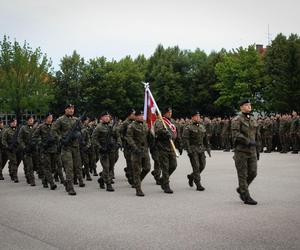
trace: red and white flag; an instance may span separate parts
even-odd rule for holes
[[[147,84],[145,87],[145,91],[144,108],[144,120],[146,121],[148,128],[152,130],[153,133],[153,126],[157,118],[156,113],[157,109],[158,110],[155,100],[154,100],[149,88]]]

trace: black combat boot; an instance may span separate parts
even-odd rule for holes
[[[97,168],[93,168],[93,176],[98,176],[96,169]]]
[[[43,178],[42,183],[44,188],[48,188],[48,184],[46,180],[44,179]]]
[[[50,184],[50,188],[51,190],[55,190],[57,187],[57,186],[54,182]]]
[[[18,177],[15,177],[14,179],[14,183],[19,183]]]
[[[36,186],[34,179],[32,182],[31,180],[30,186]]]
[[[251,197],[249,194],[245,196],[245,198],[244,203],[248,205],[257,205],[257,202],[251,198]]]
[[[172,194],[173,192],[173,191],[170,187],[168,182],[167,184],[163,185],[164,191],[165,193]]]
[[[69,195],[73,195],[71,196],[76,195],[76,193],[74,189],[73,184],[70,182],[68,182],[67,184],[68,188],[67,186],[68,194]]]
[[[73,183],[74,185],[78,185],[78,180],[75,176],[74,179]]]
[[[79,179],[79,187],[85,187],[85,182],[84,184],[83,179]]]
[[[109,183],[110,184],[106,184],[106,191],[111,192],[115,191],[111,184]]]
[[[105,186],[104,181],[102,177],[101,176],[98,180],[98,181],[100,188],[101,189],[105,189]]]
[[[88,169],[86,169],[86,180],[88,181],[92,181],[92,178],[91,177]]]
[[[161,185],[161,179],[160,178],[156,178],[155,181],[156,181],[156,185]]]
[[[200,180],[199,182],[195,182],[196,186],[196,190],[199,191],[203,191],[206,189],[201,185]]]
[[[189,186],[192,187],[193,187],[193,179],[192,175],[187,175],[188,181]]]
[[[54,180],[55,182],[59,182],[59,177],[57,173],[55,173],[54,176]]]
[[[241,193],[239,188],[236,189],[236,190],[239,195],[240,199],[243,201],[245,201],[245,194]]]
[[[148,173],[149,171],[143,169],[141,172],[140,176],[141,182],[143,180]]]
[[[136,196],[140,196],[141,197],[145,196],[141,189],[141,187],[136,187]]]

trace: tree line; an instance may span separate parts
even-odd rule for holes
[[[242,98],[250,98],[256,111],[271,113],[283,113],[295,110],[300,111],[300,39],[298,35],[292,34],[288,36],[279,33],[268,47],[259,52],[253,44],[246,48],[242,47],[228,51],[224,49],[207,54],[202,49],[190,50],[182,50],[178,46],[166,48],[162,45],[158,45],[153,54],[147,59],[143,54],[134,58],[127,56],[119,60],[108,60],[104,57],[96,57],[87,61],[75,51],[70,55],[65,56],[60,60],[59,70],[55,71],[51,68],[51,60],[42,52],[40,48],[32,49],[27,42],[22,45],[16,41],[12,41],[5,35],[0,43],[0,112],[8,112],[13,111],[19,116],[27,110],[40,115],[49,110],[57,115],[62,113],[64,105],[68,102],[75,104],[78,112],[86,111],[88,115],[95,116],[104,110],[108,110],[117,116],[122,118],[128,109],[133,107],[139,109],[143,109],[144,90],[142,82],[150,82],[152,91],[160,107],[173,106],[175,116],[182,117],[188,116],[190,110],[199,110],[202,114],[212,116],[227,116],[236,113],[238,101]]]

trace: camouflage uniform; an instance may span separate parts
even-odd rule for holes
[[[3,145],[2,144],[2,135],[4,132],[4,128],[0,128],[0,180],[4,180],[3,174],[2,173],[3,169],[5,166],[7,162],[8,158],[7,159],[7,154]]]
[[[263,125],[264,133],[264,144],[266,147],[266,153],[270,153],[272,151],[273,145],[272,141],[273,139],[273,125],[271,120],[269,119],[271,118],[266,118]]]
[[[19,132],[19,130],[14,127],[10,127],[6,129],[5,129],[2,136],[2,144],[6,151],[7,156],[9,160],[9,166],[8,166],[11,179],[12,180],[17,183],[18,181],[19,183],[18,176],[18,167],[22,159],[22,152],[18,146],[17,142],[16,142],[14,146],[12,146],[14,140],[17,141],[17,136],[17,134],[14,134]]]
[[[80,151],[81,155],[82,163],[84,167],[83,172],[84,170],[84,175],[88,181],[92,181],[89,170],[90,166],[89,152],[91,149],[91,142],[90,133],[88,129],[88,126],[82,126],[81,132],[80,147]]]
[[[151,167],[150,164],[150,159],[148,149],[150,142],[150,137],[151,135],[147,126],[145,122],[135,121],[128,126],[127,137],[127,141],[130,146],[132,150],[131,159],[132,168],[133,172],[133,177],[134,185],[136,189],[138,197],[144,195],[141,189],[141,182],[149,172]]]
[[[60,178],[62,183],[65,182],[61,167],[60,166],[60,162],[58,148],[58,140],[54,137],[52,129],[52,124],[47,124],[45,123],[41,125],[34,131],[33,136],[34,141],[41,141],[40,145],[41,155],[41,164],[43,176],[43,185],[46,189],[49,183],[52,190],[56,189],[56,185],[54,183],[52,173],[52,169],[57,169]]]
[[[64,142],[65,138],[76,122],[79,123],[78,118],[71,116],[64,115],[59,117],[56,122],[52,125],[52,129],[54,133],[55,137],[60,139],[62,144],[61,151],[61,157],[63,165],[66,175],[66,191],[71,195],[77,194],[74,190],[73,184],[74,178],[74,171],[79,181],[79,186],[84,188],[85,184],[83,182],[82,172],[81,165],[82,167],[79,146],[80,131],[81,129],[80,122],[75,132],[69,142],[67,143]]]
[[[230,123],[228,119],[224,119],[222,125],[223,123],[221,135],[222,141],[222,146],[224,150],[225,151],[229,152],[231,147],[230,142],[230,136],[231,132],[230,127]]]
[[[181,147],[180,146],[180,142],[177,133],[173,133],[171,129],[167,126],[167,129],[165,129],[161,120],[156,120],[155,124],[154,125],[154,129],[156,137],[156,142],[157,148],[159,151],[159,156],[160,164],[162,171],[161,186],[165,193],[173,193],[173,192],[170,188],[169,183],[169,179],[172,174],[175,170],[177,166],[177,162],[176,155],[171,145],[170,140],[171,139],[177,144],[177,148]],[[169,119],[169,120],[174,126],[175,122],[174,119]]]
[[[187,151],[193,170],[192,174],[188,175],[189,182],[192,187],[192,181],[194,181],[198,190],[203,191],[204,189],[201,184],[201,180],[200,173],[204,170],[206,163],[206,157],[204,153],[206,149],[210,150],[209,142],[207,136],[205,127],[197,122],[193,122],[192,124],[186,126],[184,130],[182,139],[183,141],[184,147]]]
[[[134,120],[128,118],[121,124],[120,129],[120,134],[122,142],[124,156],[126,161],[126,168],[124,169],[126,177],[127,178],[130,185],[133,185],[133,173],[131,159],[132,150],[127,140],[127,133],[128,127]]]
[[[31,184],[31,186],[35,186],[35,180],[33,166],[33,158],[32,160],[33,152],[35,146],[32,140],[32,135],[34,130],[32,125],[27,124],[21,127],[18,138],[18,142],[22,151],[23,151],[23,157],[24,171],[26,179],[28,184]]]
[[[92,143],[98,147],[100,155],[100,160],[103,170],[100,178],[98,181],[100,185],[100,188],[104,188],[102,181],[107,185],[107,191],[114,191],[111,185],[113,177],[114,170],[114,166],[118,158],[118,149],[121,144],[120,138],[116,129],[116,127],[109,123],[100,122],[95,129],[92,135]]]
[[[291,123],[290,134],[290,135],[292,142],[293,153],[298,153],[299,149],[299,139],[297,133],[299,130],[300,124],[300,120],[298,116],[294,116]]]
[[[239,188],[237,190],[240,194],[241,198],[246,204],[250,204],[253,200],[250,196],[248,188],[257,175],[257,161],[258,151],[256,143],[257,133],[257,129],[258,125],[257,122],[253,116],[249,114],[245,114],[241,113],[233,119],[232,124],[232,132],[234,147],[234,157],[235,164],[237,171],[239,184]]]

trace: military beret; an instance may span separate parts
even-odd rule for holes
[[[35,118],[31,115],[28,115],[26,118],[27,122],[29,119],[33,119]]]
[[[196,115],[200,115],[199,111],[193,110],[195,111],[191,111],[191,117],[195,116]]]
[[[107,116],[105,115],[110,115],[108,111],[103,111],[100,115],[100,117]]]
[[[172,112],[172,108],[170,107],[165,107],[162,109],[162,113],[165,114],[168,112]]]
[[[85,115],[81,117],[81,121],[85,121],[90,118],[86,115]]]
[[[54,115],[50,112],[48,112],[45,114],[45,118],[46,118],[51,115]]]
[[[66,103],[65,109],[73,107],[74,109],[74,105],[69,103],[67,105]]]
[[[240,99],[239,106],[241,106],[247,103],[251,103],[249,99],[242,99],[241,101]]]
[[[137,116],[144,115],[144,112],[141,110],[139,110],[135,112],[136,117]]]
[[[11,123],[17,120],[15,119],[17,118],[11,118],[9,121],[9,123]]]
[[[136,111],[132,108],[131,108],[127,111],[126,115],[129,116],[133,114],[135,114]]]

